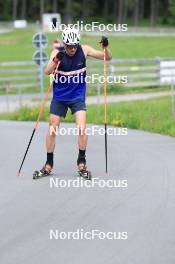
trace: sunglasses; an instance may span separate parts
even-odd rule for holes
[[[75,49],[78,48],[79,44],[71,45],[69,45],[65,44],[66,48],[70,49],[75,48]]]

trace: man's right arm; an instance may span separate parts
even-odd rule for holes
[[[54,49],[51,54],[50,57],[49,61],[44,71],[46,75],[49,75],[53,73],[57,66],[57,65],[53,60],[58,53],[58,50]]]

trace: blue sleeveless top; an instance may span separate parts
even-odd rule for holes
[[[75,54],[72,56],[70,56],[66,53],[61,61],[60,66],[59,64],[58,70],[53,83],[53,98],[54,100],[63,101],[74,101],[78,99],[85,101],[86,89],[86,84],[85,80],[86,74],[86,59],[83,51],[81,45],[79,45],[77,49]],[[58,49],[61,51],[65,48],[63,47],[62,47]]]

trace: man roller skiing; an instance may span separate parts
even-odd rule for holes
[[[85,132],[86,126],[86,105],[85,101],[86,91],[86,83],[85,79],[86,75],[86,59],[88,56],[103,60],[104,58],[104,54],[103,50],[96,50],[90,46],[86,45],[80,45],[80,35],[77,29],[73,27],[67,27],[62,33],[62,38],[63,46],[58,49],[54,49],[51,54],[50,59],[45,69],[45,74],[49,75],[56,71],[56,77],[53,81],[53,98],[50,107],[50,120],[49,127],[46,138],[47,159],[45,164],[39,172],[35,172],[35,176],[46,176],[50,174],[53,168],[54,160],[54,153],[56,137],[55,133],[50,133],[51,129],[54,130],[59,126],[61,118],[65,118],[69,107],[75,118],[76,125],[79,129],[78,140],[78,145],[79,151],[77,160],[78,172],[87,172],[86,159],[87,136]],[[108,49],[108,40],[106,37],[102,37],[100,44],[102,49],[105,47],[106,56],[106,60],[111,60],[111,53]],[[72,76],[82,77],[78,83],[73,80]]]

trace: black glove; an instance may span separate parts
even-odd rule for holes
[[[102,38],[100,42],[98,43],[102,44],[103,47],[107,47],[109,45],[108,38],[104,36],[102,36]]]
[[[55,58],[59,60],[60,62],[62,60],[65,54],[65,51],[60,51],[56,54]]]

